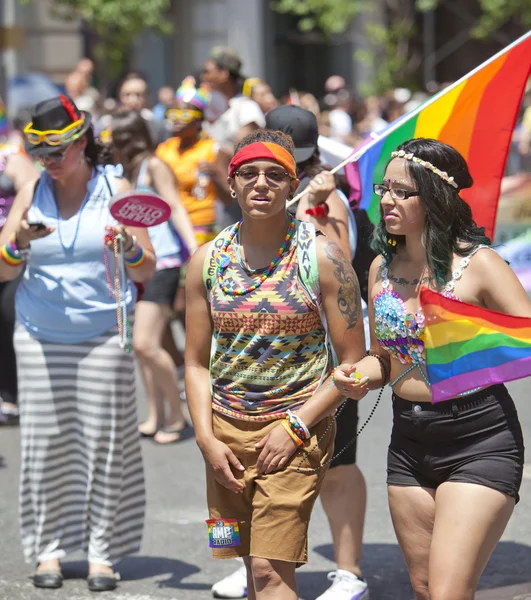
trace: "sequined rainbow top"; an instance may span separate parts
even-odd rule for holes
[[[382,268],[382,290],[374,297],[375,333],[380,344],[395,358],[403,364],[416,365],[425,364],[426,360],[423,341],[424,325],[424,315],[420,307],[415,313],[409,310],[400,296],[391,288],[388,265],[384,264]],[[453,293],[456,283],[461,277],[464,270],[468,266],[473,255],[480,249],[488,246],[480,245],[469,255],[462,259],[458,268],[453,271],[452,277],[442,291],[443,295],[454,299],[458,299]]]

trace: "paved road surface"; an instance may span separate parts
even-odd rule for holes
[[[141,554],[124,560],[119,567],[123,581],[111,597],[115,600],[208,599],[212,583],[233,570],[233,561],[211,561],[206,541],[206,518],[203,464],[195,442],[191,439],[178,445],[162,448],[149,441],[142,441],[147,480],[148,504],[144,541]],[[404,564],[393,532],[387,508],[385,486],[385,460],[390,428],[389,394],[386,394],[372,421],[360,437],[360,464],[368,480],[369,494],[363,565],[371,589],[371,600],[411,600],[412,594]],[[18,535],[17,494],[19,460],[18,453],[19,436],[17,428],[0,428],[0,600],[83,600],[95,597],[85,588],[86,565],[80,556],[74,556],[63,565],[66,579],[63,589],[56,591],[35,590],[28,578],[33,566],[24,564]],[[529,464],[521,491],[522,499],[483,576],[477,598],[481,600],[531,600],[531,466]],[[334,568],[329,532],[320,504],[315,510],[310,533],[310,562],[298,572],[301,597],[307,600],[315,599],[327,586],[326,573]],[[511,388],[519,409],[526,439],[531,440],[531,405],[529,380],[513,384]],[[362,413],[367,415],[376,397],[373,393],[362,405]],[[140,412],[145,413],[141,399]]]

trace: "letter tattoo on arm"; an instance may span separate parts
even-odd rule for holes
[[[324,249],[326,255],[334,265],[334,271],[333,275],[339,284],[338,297],[337,301],[340,312],[347,323],[347,330],[355,327],[361,315],[361,298],[359,284],[356,276],[351,265],[338,245],[333,242],[328,242]]]

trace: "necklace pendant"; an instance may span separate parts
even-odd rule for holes
[[[216,265],[218,268],[223,269],[227,268],[230,263],[230,256],[228,253],[221,251],[216,255],[215,260]]]

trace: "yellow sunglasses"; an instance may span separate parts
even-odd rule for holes
[[[52,130],[40,131],[32,128],[33,123],[31,122],[24,128],[24,133],[29,143],[36,146],[42,142],[52,146],[56,146],[69,141],[77,134],[84,124],[84,119],[81,119],[74,122],[61,130]]]
[[[171,109],[167,111],[166,116],[168,120],[184,124],[189,124],[195,120],[203,120],[203,114],[200,110],[186,109]]]

